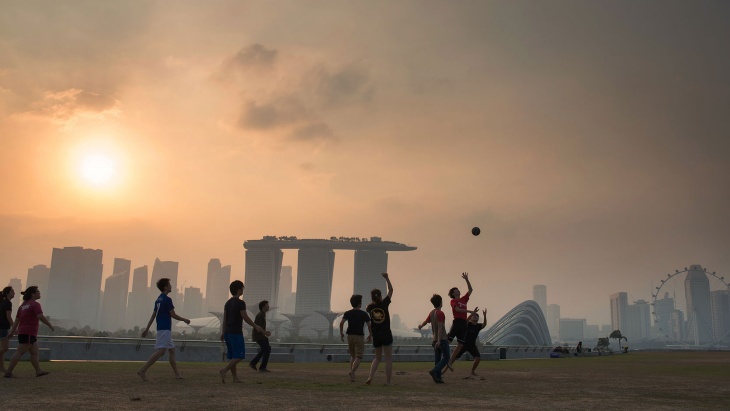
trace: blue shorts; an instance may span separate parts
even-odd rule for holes
[[[245,344],[244,339],[242,334],[225,334],[224,337],[227,349],[227,359],[245,359]]]

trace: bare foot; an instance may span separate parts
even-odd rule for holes
[[[184,378],[182,375],[178,374],[175,378],[179,380],[185,379]]]
[[[138,370],[137,375],[144,381],[148,381],[146,377],[146,376],[145,372],[139,371]]]
[[[49,372],[41,371],[41,372],[36,374],[36,377],[40,377],[42,376],[49,375]]]
[[[233,381],[233,383],[243,383],[243,380],[236,378],[234,378]]]
[[[224,370],[220,370],[219,373],[220,374],[222,383],[223,383],[227,382],[225,380],[226,371]],[[235,380],[234,381],[235,383]]]
[[[473,372],[472,371],[471,376],[478,377],[479,377],[479,375]]]
[[[350,382],[355,382],[355,378],[353,373],[351,372],[348,373],[350,380]]]
[[[372,381],[373,380],[369,379],[365,382],[366,385],[370,385]]]

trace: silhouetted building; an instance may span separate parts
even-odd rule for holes
[[[48,285],[49,285],[50,268],[45,265],[36,265],[33,267],[28,269],[27,279],[26,283],[30,286],[37,285],[43,294],[47,294],[49,291]],[[22,290],[16,290],[17,294]]]
[[[244,298],[247,302],[247,306],[253,314],[258,312],[258,303],[263,300],[269,301],[269,307],[278,307],[279,284],[283,253],[280,248],[270,247],[260,248],[247,249],[245,253],[246,257],[245,264],[245,283]],[[282,314],[280,309],[270,318],[278,318],[278,314]]]
[[[151,296],[150,289],[148,286],[149,281],[148,266],[146,265],[134,269],[132,279],[132,289],[128,298],[128,305],[126,321],[126,327],[131,330],[136,326],[141,328],[145,327],[151,315],[154,300]]]
[[[651,314],[650,306],[648,302],[644,300],[637,300],[634,304],[628,305],[626,312],[625,328],[621,330],[623,335],[634,340],[641,340],[650,338],[651,319],[650,312]]]
[[[547,307],[546,319],[551,338],[555,341],[559,341],[559,330],[560,310],[560,306],[556,304],[549,304]]]
[[[628,297],[626,292],[618,292],[610,296],[611,318],[612,327],[616,330],[625,330],[626,326],[626,318],[628,306]]]
[[[231,265],[222,266],[220,260],[216,258],[209,260],[206,281],[206,299],[205,303],[207,312],[213,312],[222,311],[226,302],[230,297]],[[243,295],[248,296],[248,283]]]
[[[21,279],[17,278],[11,278],[8,284],[8,286],[10,286],[15,290],[19,297],[20,296],[20,292],[25,290],[22,287],[22,283]],[[47,292],[47,290],[40,290],[43,292]]]
[[[295,294],[293,291],[293,285],[292,266],[283,266],[282,265],[280,275],[278,306],[278,312],[283,313],[293,313],[295,309]]]
[[[184,309],[184,316],[188,318],[192,318],[205,317],[209,315],[203,315],[202,311],[203,307],[203,296],[200,288],[192,287],[187,287],[184,291],[184,302],[185,300]],[[222,310],[222,307],[218,310]]]
[[[545,314],[547,314],[547,287],[544,285],[533,285],[533,300],[536,301]]]
[[[726,290],[711,291],[711,300],[713,320],[714,340],[730,340],[730,293]]]
[[[318,310],[323,311],[331,311],[331,293],[335,254],[333,250],[325,248],[300,248],[298,255],[297,290],[297,298],[295,310],[295,314],[311,314]]]
[[[98,313],[100,309],[100,303],[101,283],[103,267],[102,261],[103,251],[78,247],[66,247],[62,249],[53,248],[49,278],[49,290],[47,294],[47,306],[44,306],[44,311],[47,316],[65,320],[75,320],[82,326],[88,325],[94,329],[98,324]]]
[[[576,343],[584,339],[584,330],[586,323],[586,319],[577,319],[561,318],[559,321],[559,327],[560,341],[565,342]]]
[[[354,283],[353,294],[358,294],[363,295],[364,301],[369,301],[366,296],[369,296],[372,289],[376,288],[385,292],[386,282],[381,273],[387,272],[388,260],[388,255],[385,250],[356,250],[354,254]]]
[[[129,291],[129,284],[131,265],[131,261],[126,259],[118,258],[114,259],[113,274],[105,280],[103,299],[101,319],[98,329],[108,331],[114,331],[125,328],[127,302]]]
[[[675,332],[673,328],[672,316],[675,309],[675,299],[669,297],[669,293],[665,292],[663,298],[655,300],[654,307],[657,331],[660,336],[664,338],[674,338]]]
[[[182,298],[181,294],[178,290],[178,275],[179,263],[174,261],[162,261],[157,257],[153,266],[150,285],[151,295],[155,300],[160,292],[156,285],[157,281],[162,278],[169,278],[173,289],[169,295],[175,305],[182,305]]]
[[[699,344],[708,343],[714,340],[714,336],[712,318],[712,312],[710,298],[710,286],[708,277],[700,265],[691,265],[688,271],[684,282],[687,307],[687,333],[686,338],[690,341]]]

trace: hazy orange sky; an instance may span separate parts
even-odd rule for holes
[[[531,296],[534,283],[548,286],[548,303],[560,303],[563,317],[584,318],[596,325],[610,322],[609,294],[627,290],[630,301],[651,298],[651,289],[668,273],[695,263],[729,277],[730,271],[730,81],[730,3],[723,1],[365,1],[169,1],[129,2],[0,0],[0,282],[26,277],[28,267],[50,263],[52,247],[79,246],[104,250],[104,278],[110,275],[114,257],[131,259],[133,267],[153,264],[155,258],[180,262],[180,285],[205,288],[205,271],[210,257],[232,265],[232,277],[244,279],[244,241],[272,234],[302,237],[373,236],[417,246],[417,252],[390,253],[389,269],[395,288],[392,310],[412,327],[428,312],[430,294],[464,286],[459,273],[469,271],[475,290],[471,305],[489,308],[490,323]],[[347,309],[353,279],[352,252],[340,252],[336,256],[333,310]],[[98,184],[87,181],[79,170],[88,155],[105,155],[115,165],[110,181]],[[296,265],[296,251],[287,251],[284,264]],[[481,236],[471,236],[472,226],[482,227]]]

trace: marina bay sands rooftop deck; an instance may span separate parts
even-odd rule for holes
[[[291,236],[265,236],[260,240],[246,240],[243,245],[245,249],[269,248],[284,249],[319,248],[350,250],[371,250],[394,251],[412,251],[418,249],[416,247],[390,241],[384,241],[379,237],[362,238],[356,237],[331,237],[328,239],[301,239]]]

